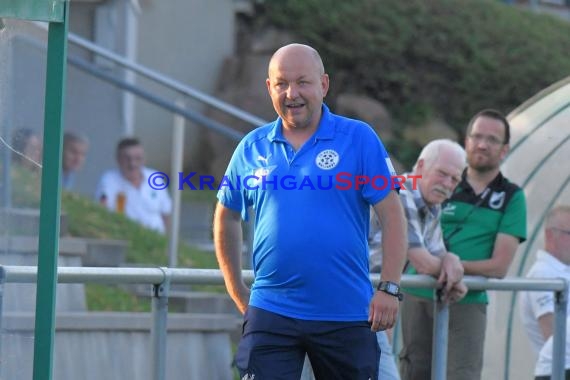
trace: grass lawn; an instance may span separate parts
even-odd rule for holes
[[[85,197],[72,193],[64,192],[62,196],[62,213],[67,214],[69,235],[76,237],[125,240],[129,243],[126,258],[126,266],[139,267],[148,267],[167,266],[168,262],[167,250],[168,244],[168,238],[145,228],[121,215],[109,211]],[[93,284],[86,284],[87,303],[89,310],[110,311],[150,311],[150,299],[142,299],[117,286],[112,286]],[[217,269],[218,265],[214,254],[196,249],[180,241],[179,247],[178,266],[183,267]],[[192,286],[195,290],[205,291],[224,292],[225,288],[218,286]]]
[[[61,211],[67,215],[68,232],[71,237],[76,237],[123,240],[128,242],[128,246],[125,266],[134,267],[150,267],[167,266],[168,262],[167,248],[168,238],[145,228],[121,215],[110,211],[94,202],[89,198],[74,193],[62,192]],[[138,297],[118,286],[93,284],[85,284],[88,310],[99,311],[150,311],[150,298]],[[13,189],[12,200],[14,207],[39,208],[41,181],[39,173],[26,170],[15,165],[11,172]],[[178,267],[214,269],[219,268],[214,254],[191,247],[181,241],[178,250]],[[194,191],[188,190],[182,192],[182,202],[210,202],[214,204],[216,197],[216,191]],[[225,292],[225,287],[202,285],[191,288],[200,291]]]

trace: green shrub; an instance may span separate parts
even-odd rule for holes
[[[68,220],[68,227],[70,235],[78,237],[109,239],[123,239],[129,242],[127,253],[127,262],[137,265],[158,266],[165,266],[168,262],[167,250],[168,244],[167,237],[144,227],[130,220],[123,215],[112,212],[87,198],[74,193],[64,192],[62,196],[62,212],[66,213]],[[217,268],[217,263],[213,253],[200,251],[180,242],[179,247],[178,266],[183,267],[208,268]]]
[[[265,22],[294,32],[301,42],[309,43],[321,53],[328,72],[332,74],[332,87],[336,76],[343,71],[348,77],[337,91],[350,91],[366,94],[384,103],[400,124],[417,123],[435,115],[443,118],[462,134],[467,121],[474,113],[483,108],[492,107],[507,113],[540,90],[570,74],[570,24],[548,15],[540,15],[495,1],[441,0],[356,0],[348,1],[326,0],[266,0],[262,9]]]
[[[62,211],[67,215],[69,234],[75,237],[110,239],[121,239],[129,242],[127,253],[127,266],[138,266],[149,267],[166,266],[168,262],[167,250],[168,244],[167,237],[148,229],[128,219],[123,215],[112,212],[88,199],[77,194],[64,192],[62,196]],[[106,286],[94,284],[86,284],[87,303],[89,310],[120,311],[148,311],[150,307],[149,299],[144,300],[117,286]],[[218,267],[214,253],[197,250],[180,241],[178,253],[178,267],[187,267],[217,269]],[[218,286],[194,286],[193,289],[205,291],[223,292],[225,288]]]

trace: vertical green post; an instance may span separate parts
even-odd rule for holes
[[[53,369],[53,353],[55,330],[55,308],[57,281],[57,267],[59,247],[60,213],[60,187],[63,119],[66,71],[68,18],[69,12],[69,2],[64,1],[63,22],[49,22],[44,117],[44,140],[41,194],[37,287],[35,321],[35,329],[33,373],[33,380],[51,380]]]

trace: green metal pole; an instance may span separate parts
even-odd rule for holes
[[[55,308],[57,281],[57,265],[59,248],[60,212],[60,187],[63,119],[66,70],[67,39],[69,4],[66,0],[64,4],[64,11],[63,22],[49,22],[44,117],[44,140],[41,197],[37,287],[35,325],[33,380],[51,380],[53,369],[53,353],[55,330]]]

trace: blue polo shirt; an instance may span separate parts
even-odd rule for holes
[[[339,321],[367,321],[369,304],[373,291],[369,278],[367,239],[370,207],[386,197],[392,187],[389,181],[394,172],[388,155],[376,133],[365,123],[332,114],[324,104],[320,122],[315,134],[296,152],[282,135],[282,121],[278,119],[249,133],[240,143],[234,152],[218,195],[219,202],[226,207],[241,213],[243,219],[247,220],[247,209],[252,206],[255,211],[253,254],[253,267],[255,278],[251,292],[250,305],[293,318],[308,320]]]

